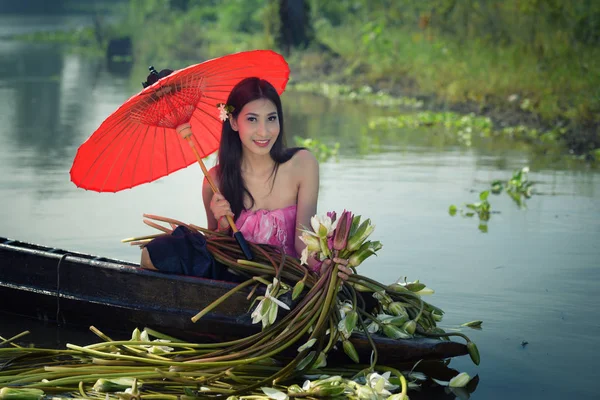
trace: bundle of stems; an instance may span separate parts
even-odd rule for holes
[[[405,338],[417,335],[442,338],[457,335],[465,338],[472,359],[478,365],[479,357],[475,344],[460,332],[446,333],[435,325],[444,311],[425,302],[413,289],[422,289],[420,285],[385,285],[364,276],[353,274],[344,282],[339,279],[336,265],[319,275],[311,271],[297,259],[286,256],[282,250],[271,246],[250,244],[255,259],[248,262],[232,237],[168,218],[146,214],[145,223],[169,235],[178,224],[203,233],[207,240],[207,248],[217,261],[248,278],[191,318],[195,322],[213,310],[233,293],[251,288],[250,294],[260,301],[252,319],[264,323],[261,331],[244,338],[218,343],[189,343],[146,328],[143,333],[134,332],[131,340],[113,340],[95,328],[90,328],[104,341],[86,346],[67,344],[67,351],[18,347],[11,339],[12,347],[0,348],[0,387],[41,390],[45,393],[73,392],[84,398],[99,398],[96,393],[115,392],[119,398],[174,399],[221,397],[248,395],[267,388],[284,392],[291,397],[322,397],[326,394],[349,396],[360,388],[343,380],[375,373],[376,369],[392,372],[400,387],[399,399],[407,398],[406,378],[397,369],[377,364],[377,349],[371,337],[371,332],[382,332],[391,338]],[[354,367],[339,367],[340,379],[298,389],[283,385],[312,373],[325,371],[327,354],[338,345],[341,341],[343,350],[354,363]],[[372,356],[368,363],[360,359],[349,338],[353,331],[360,331],[366,335],[372,347]],[[122,241],[142,246],[160,234],[127,239]],[[286,304],[277,298],[287,291],[293,291],[293,304]],[[289,312],[277,318],[278,307],[289,308]],[[263,296],[256,289],[263,285],[267,287]],[[150,220],[168,223],[169,229]],[[372,296],[378,300],[373,306]]]

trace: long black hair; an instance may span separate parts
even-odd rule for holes
[[[242,176],[241,168],[242,156],[242,144],[238,132],[233,130],[228,118],[223,124],[220,146],[218,156],[218,172],[220,191],[229,202],[236,219],[244,208],[244,195],[248,196],[251,202],[249,209],[254,205],[254,198],[247,188]],[[249,102],[260,99],[268,99],[276,105],[280,127],[280,132],[270,151],[271,156],[275,163],[272,173],[274,183],[279,165],[290,160],[295,153],[302,148],[287,148],[285,142],[283,112],[280,97],[276,90],[268,81],[254,77],[244,79],[235,86],[228,97],[227,104],[234,107],[230,118],[236,118],[244,106]]]

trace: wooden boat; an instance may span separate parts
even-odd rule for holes
[[[126,336],[136,327],[147,327],[188,340],[217,341],[242,337],[256,332],[260,327],[251,323],[247,291],[234,294],[214,310],[195,323],[191,322],[192,317],[216,299],[234,287],[233,283],[195,277],[172,275],[142,269],[133,263],[37,245],[0,237],[0,312],[16,314],[68,325],[95,326],[102,330],[107,329],[123,331]],[[376,335],[375,340],[379,355],[379,363],[390,365],[423,359],[443,359],[467,354],[466,346],[458,342],[421,338],[406,340],[394,340]],[[372,349],[364,335],[356,334],[351,339],[363,361],[368,362]],[[336,359],[336,354],[330,355],[330,359]]]

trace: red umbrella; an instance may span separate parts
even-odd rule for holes
[[[202,159],[218,149],[222,126],[217,105],[226,102],[230,92],[237,83],[248,77],[257,77],[269,81],[280,94],[284,91],[289,78],[289,66],[281,55],[269,50],[254,50],[220,57],[176,71],[147,87],[129,99],[104,121],[96,131],[79,147],[70,172],[71,179],[78,187],[100,192],[115,192],[156,180],[198,161],[214,192],[219,191],[209,177]],[[228,219],[236,237],[241,236],[232,219]],[[188,142],[189,146],[184,145],[182,138]]]

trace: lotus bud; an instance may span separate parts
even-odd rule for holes
[[[287,389],[288,394],[293,394],[304,393],[304,390],[297,384],[291,384]]]
[[[360,247],[370,235],[374,230],[376,226],[372,225],[370,219],[367,219],[359,226],[353,236],[348,239],[347,248],[350,251],[354,251],[360,248]]]
[[[417,324],[416,323],[414,320],[409,320],[403,325],[403,329],[408,333],[412,335],[415,332]]]
[[[304,280],[299,280],[294,287],[292,294],[292,300],[294,300],[298,298],[304,289]]]
[[[321,351],[317,357],[317,358],[312,366],[312,368],[316,369],[326,367],[327,365],[327,358],[325,353]]]
[[[475,343],[471,341],[467,341],[467,348],[470,356],[475,365],[479,365],[480,361],[480,355],[477,347]]]
[[[361,264],[368,258],[374,254],[376,253],[370,249],[367,249],[367,250],[360,252],[357,251],[348,258],[348,266],[356,268],[357,267]]]
[[[348,340],[344,340],[343,343],[343,347],[344,351],[348,357],[352,359],[355,363],[359,363],[359,357],[357,352],[353,344]]]
[[[405,286],[398,283],[389,284],[387,288],[395,292],[405,292],[409,291]]]
[[[426,286],[425,284],[421,283],[417,280],[418,281],[408,283],[406,284],[406,288],[411,291],[413,292],[417,292],[425,288]]]
[[[450,380],[448,385],[449,387],[460,388],[465,387],[471,379],[469,375],[465,372],[462,372]]]
[[[357,230],[360,225],[360,222],[361,216],[354,216],[352,220],[352,222],[349,233],[349,237],[353,237]]]
[[[404,306],[399,302],[393,302],[388,305],[388,311],[392,314],[396,316],[408,316],[408,314]]]
[[[431,313],[431,315],[434,320],[434,321],[438,322],[442,321],[443,317],[442,315],[438,314],[435,311]]]
[[[141,339],[141,334],[140,330],[136,327],[133,331],[132,334],[131,341],[140,341]]]
[[[122,391],[133,386],[133,379],[131,378],[106,379],[101,378],[97,380],[93,387],[93,391],[104,393]]]
[[[327,397],[327,398],[339,396],[343,394],[346,389],[345,385],[341,385],[325,385],[317,387],[309,392],[316,397]]]
[[[401,316],[396,316],[384,322],[398,327],[402,327],[404,324],[408,319],[408,315],[399,315]]]
[[[347,244],[350,229],[352,222],[352,214],[345,210],[341,215],[336,227],[333,242],[333,248],[339,251],[345,249]]]
[[[378,300],[381,304],[382,306],[386,307],[390,304],[392,303],[392,299],[384,290],[376,292],[373,293],[373,297]]]
[[[41,400],[44,396],[44,391],[40,389],[28,388],[19,388],[5,387],[0,390],[0,399],[31,400]]]
[[[409,334],[402,329],[390,324],[384,324],[383,329],[383,333],[388,337],[394,339],[408,339],[412,338],[411,334]]]
[[[461,326],[468,327],[476,329],[480,329],[483,322],[484,321],[478,320],[474,320],[476,321],[472,321],[465,323],[461,324]]]

